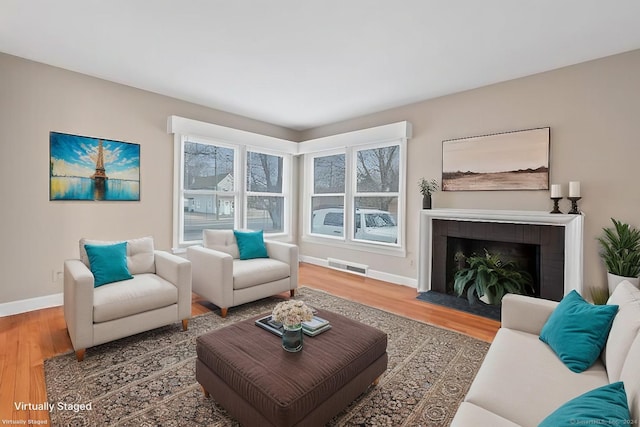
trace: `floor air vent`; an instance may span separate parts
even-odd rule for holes
[[[368,265],[359,264],[347,261],[330,258],[327,258],[329,268],[345,271],[366,276],[368,268]]]

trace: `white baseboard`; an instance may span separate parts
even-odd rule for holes
[[[368,277],[379,280],[410,287],[417,289],[417,279],[411,278],[375,270],[369,268],[367,271],[366,277]],[[329,268],[327,260],[320,258],[303,255],[299,256],[300,261]]]
[[[59,293],[50,295],[0,304],[0,317],[8,316],[22,313],[41,309],[59,306],[63,305],[63,293]]]

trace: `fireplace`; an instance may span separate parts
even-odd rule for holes
[[[456,254],[462,254],[467,257],[473,255],[484,255],[485,250],[493,255],[499,255],[503,261],[513,261],[532,276],[535,291],[533,296],[559,301],[564,296],[564,227],[545,225],[501,223],[494,222],[449,220],[433,219],[432,224],[432,258],[433,262],[431,290],[451,294],[451,287],[455,270]]]
[[[582,291],[582,247],[583,215],[550,214],[545,212],[436,209],[421,211],[420,229],[418,290],[422,292],[430,290],[447,293],[447,282],[451,282],[451,256],[462,247],[467,252],[478,252],[488,246],[518,259],[534,277],[535,287],[535,296],[558,301],[572,289]]]

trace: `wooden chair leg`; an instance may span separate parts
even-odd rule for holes
[[[202,390],[204,394],[205,398],[209,398],[210,396],[209,392],[204,388],[205,387],[201,385]]]
[[[224,318],[227,316],[228,308],[222,308],[220,309],[221,313],[221,317]]]
[[[188,325],[189,319],[183,319],[182,321],[182,325],[183,331],[187,331],[188,327]]]
[[[294,297],[295,295],[295,289],[291,289],[290,292],[290,297]]]
[[[85,356],[86,349],[75,350],[76,357],[78,362],[82,362]]]

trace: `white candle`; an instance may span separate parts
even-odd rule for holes
[[[551,189],[551,198],[561,198],[562,196],[562,188],[560,184],[552,184]]]
[[[581,197],[580,194],[580,182],[576,181],[571,181],[569,184],[569,196],[572,197]]]

